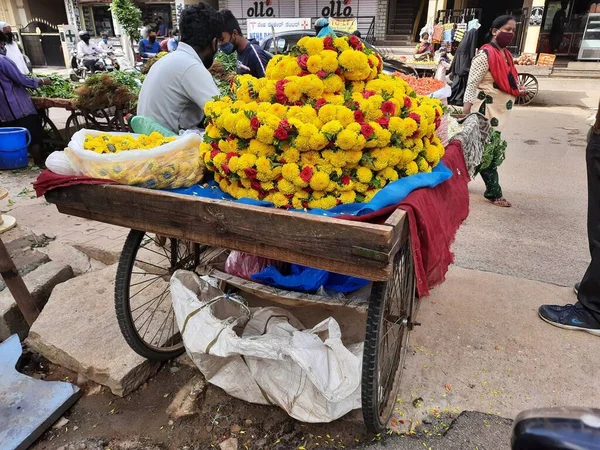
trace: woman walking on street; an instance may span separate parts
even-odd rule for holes
[[[488,118],[492,127],[489,141],[484,151],[482,162],[478,170],[486,184],[485,198],[493,204],[502,207],[508,207],[512,206],[503,196],[502,189],[499,183],[498,166],[504,161],[507,142],[501,138],[501,132],[507,121],[515,103],[516,98],[522,94],[518,82],[518,74],[514,65],[513,57],[507,47],[513,40],[515,35],[516,23],[514,17],[505,15],[494,20],[490,32],[490,42],[481,47],[480,51],[475,57],[472,62],[464,98],[464,113],[469,114],[473,111],[479,112]]]

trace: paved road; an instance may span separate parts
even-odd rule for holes
[[[536,315],[536,308],[544,302],[565,303],[575,301],[570,286],[580,279],[589,261],[586,227],[585,119],[590,116],[600,97],[600,86],[596,80],[552,80],[541,81],[541,92],[533,106],[517,108],[504,134],[509,143],[507,158],[499,171],[504,193],[515,206],[511,209],[496,208],[483,201],[484,184],[479,178],[470,184],[471,212],[455,241],[456,267],[449,273],[447,282],[425,300],[420,312],[421,327],[413,333],[401,392],[402,416],[416,421],[430,416],[432,409],[477,410],[492,413],[463,412],[443,437],[391,438],[367,448],[371,450],[438,449],[509,449],[511,420],[520,410],[538,407],[580,404],[594,406],[589,395],[600,372],[585,356],[598,345],[597,338],[577,332],[565,332],[542,323]],[[556,364],[557,353],[570,356],[564,365]],[[567,392],[563,389],[573,378],[582,381]],[[411,407],[412,399],[423,399],[420,410]]]

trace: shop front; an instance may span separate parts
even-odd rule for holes
[[[554,0],[547,0],[543,5],[538,7],[542,16],[537,47],[537,53],[551,53],[568,60],[584,60],[600,61],[600,3],[597,5],[589,0],[572,0],[568,1]]]
[[[329,17],[338,22],[339,26],[360,31],[363,37],[373,42],[377,39],[383,39],[385,32],[385,20],[387,9],[387,1],[383,10],[383,20],[376,26],[376,19],[381,20],[381,7],[378,12],[378,4],[383,2],[379,0],[265,0],[261,1],[249,0],[220,0],[219,7],[230,9],[240,22],[245,33],[248,21],[259,19],[295,19],[302,18],[312,22],[319,17]]]
[[[435,16],[434,24],[444,26],[446,30],[450,25],[454,25],[454,30],[464,29],[468,28],[471,21],[477,19],[481,26],[478,38],[478,45],[481,46],[486,42],[488,30],[491,28],[492,23],[496,17],[506,14],[514,15],[517,23],[516,36],[512,44],[508,47],[514,55],[518,55],[523,51],[530,14],[530,10],[526,3],[522,0],[507,0],[500,2],[493,0],[447,0],[444,7],[438,10]]]
[[[100,37],[104,32],[111,37],[116,37],[115,24],[110,8],[111,0],[77,0],[77,11],[82,29],[88,30],[93,37]],[[142,13],[142,24],[158,31],[160,22],[165,25],[162,29],[166,36],[169,35],[176,26],[177,20],[176,1],[155,0],[135,1]]]
[[[89,31],[91,36],[98,37],[105,33],[106,33],[111,37],[115,37],[115,30],[112,15],[109,9],[110,5],[110,0],[78,0],[78,5],[79,13],[82,29]]]

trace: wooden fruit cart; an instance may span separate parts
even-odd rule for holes
[[[395,210],[383,224],[372,224],[191,196],[118,185],[78,185],[46,192],[46,200],[55,204],[62,213],[125,227],[131,229],[122,252],[116,276],[115,303],[118,320],[125,339],[136,352],[149,359],[166,360],[179,355],[184,349],[171,306],[167,282],[175,269],[199,270],[213,265],[211,274],[241,289],[257,290],[257,283],[245,283],[219,270],[219,260],[227,250],[237,250],[277,260],[304,265],[373,281],[363,307],[367,310],[362,379],[362,407],[365,424],[370,431],[379,432],[384,429],[394,409],[408,344],[409,333],[415,324],[416,311],[414,267],[405,211]],[[327,304],[332,298],[302,294],[302,299]],[[150,324],[157,319],[162,322],[159,326]]]

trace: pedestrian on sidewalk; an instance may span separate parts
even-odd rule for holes
[[[591,262],[581,282],[574,287],[578,298],[577,303],[564,306],[544,305],[539,308],[539,315],[544,321],[561,328],[572,330],[579,330],[600,336],[600,103],[596,121],[591,131],[586,152],[587,175],[588,181],[588,237],[591,256]]]
[[[472,59],[464,100],[464,114],[470,114],[474,109],[488,118],[492,127],[489,141],[485,148],[482,163],[478,170],[484,180],[486,187],[484,197],[495,206],[508,207],[512,206],[503,196],[502,189],[499,182],[498,167],[504,160],[507,144],[500,134],[506,124],[518,96],[523,94],[518,83],[518,74],[513,61],[513,57],[507,46],[515,39],[516,21],[514,17],[507,15],[496,18],[492,24],[489,34],[489,43],[482,46],[479,53]]]
[[[15,63],[20,72],[24,74],[28,74],[29,70],[19,47],[14,39],[11,26],[5,22],[0,22],[0,32],[2,32],[6,35],[7,41],[5,44],[6,52],[6,56]]]

